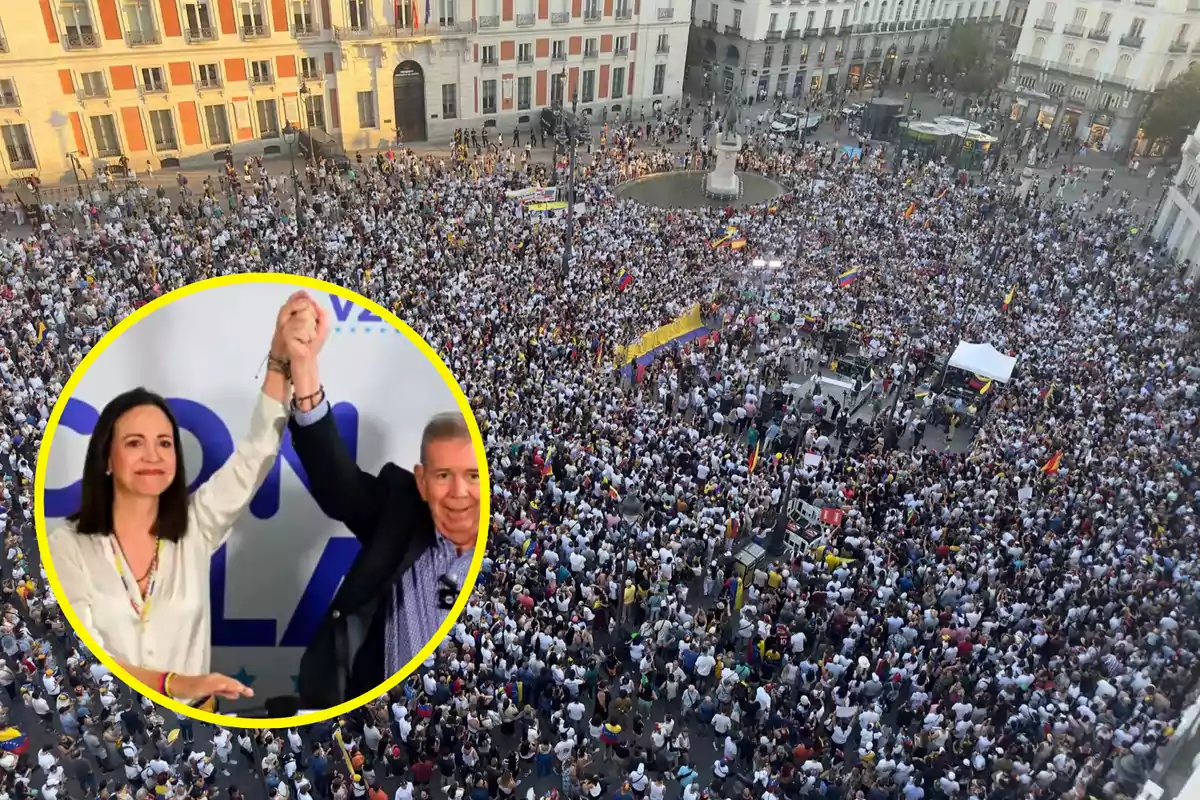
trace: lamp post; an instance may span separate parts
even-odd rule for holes
[[[313,160],[311,132],[311,109],[309,105],[311,98],[311,91],[307,86],[306,82],[302,81],[299,90],[299,94],[304,115],[305,126],[305,130],[308,140],[308,149],[307,160]]]
[[[890,415],[894,422],[898,404],[906,382],[907,368],[911,353],[913,342],[923,335],[923,331],[918,325],[914,324],[907,330],[907,338],[901,366],[901,375],[897,381],[896,392],[892,404]]]
[[[82,200],[85,196],[80,177],[81,166],[78,158],[76,154],[72,152],[67,154],[68,158],[70,159],[74,177],[77,187],[79,198]]]
[[[578,90],[572,92],[572,108],[569,120],[564,112],[561,101],[558,109],[556,141],[567,147],[568,163],[568,173],[566,185],[567,199],[566,229],[562,260],[562,272],[564,279],[568,273],[573,251],[576,163],[577,147],[580,138],[588,135],[588,124],[586,119],[581,120],[578,111]],[[567,74],[565,68],[559,77],[563,89],[559,96],[564,98],[567,87]]]
[[[299,138],[299,131],[290,121],[284,128],[281,134],[284,141],[288,146],[291,169],[291,175],[293,182],[296,211],[297,227],[301,227],[301,218],[299,182],[295,164],[295,146]]]

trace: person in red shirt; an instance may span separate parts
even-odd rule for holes
[[[413,782],[418,786],[426,786],[430,784],[433,776],[434,764],[427,756],[422,756],[412,764],[411,769]]]

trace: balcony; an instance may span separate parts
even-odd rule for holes
[[[670,44],[662,43],[657,46],[656,50],[656,54],[661,55],[666,55],[670,53]]]
[[[800,29],[796,28],[787,28],[783,34],[783,39],[787,41],[799,39],[801,35]]]
[[[1141,47],[1144,42],[1144,37],[1138,34],[1131,33],[1121,36],[1119,42],[1121,46],[1137,49]]]
[[[79,89],[76,94],[78,99],[81,103],[90,100],[100,100],[110,98],[109,88],[105,85],[97,86],[85,86]]]
[[[599,57],[599,53],[598,49],[585,49],[583,53],[583,57],[585,60],[598,59]]]
[[[526,65],[534,63],[534,56],[530,53],[525,54],[519,54],[517,59],[517,63]]]
[[[632,18],[632,9],[628,7],[618,8],[614,10],[614,19],[618,21],[630,21]]]
[[[195,44],[215,41],[217,38],[217,33],[216,29],[210,26],[200,26],[195,28],[190,27],[184,30],[185,39],[188,44]]]
[[[248,80],[249,84],[253,86],[265,86],[273,84],[273,77],[268,74],[257,74],[259,75],[251,74]]]
[[[876,46],[871,48],[870,53],[870,58],[877,58],[881,57],[883,52],[882,47]]]
[[[853,32],[853,27],[854,26],[848,24],[840,26],[838,35],[843,37],[850,36]]]
[[[628,57],[629,54],[629,50],[628,46],[619,46],[614,49],[614,55],[617,57]]]
[[[207,79],[201,79],[196,82],[196,87],[197,91],[207,91],[220,90],[222,87],[222,81],[218,78],[211,78]]]
[[[1078,24],[1066,24],[1063,29],[1063,35],[1082,38],[1085,33],[1085,26]]]
[[[859,49],[853,51],[851,58],[853,60],[860,60],[865,59],[865,50]]]
[[[724,28],[725,35],[732,36],[740,36],[741,32],[740,25],[726,25]]]
[[[0,93],[0,108],[19,108],[21,104],[18,96],[15,92]]]
[[[300,74],[301,80],[307,82],[318,82],[324,80],[324,75],[321,69],[314,69],[312,70],[302,70]]]
[[[535,25],[537,18],[535,13],[523,13],[516,15],[516,23],[517,27],[531,27]]]
[[[782,40],[782,32],[778,30],[768,30],[765,34],[765,41],[771,42],[778,41]]]
[[[803,36],[806,38],[811,38],[819,36],[819,29],[815,27],[804,28]]]
[[[163,82],[144,84],[140,87],[142,95],[158,95],[167,93],[167,85]]]
[[[550,19],[552,25],[565,25],[570,23],[571,16],[569,12],[552,12]]]
[[[62,40],[64,47],[69,50],[88,49],[100,47],[100,40],[98,34],[93,31],[84,31],[72,29],[67,31]]]
[[[1174,53],[1182,53],[1187,52],[1189,46],[1188,42],[1176,40],[1171,42],[1168,47],[1169,52]]]
[[[674,8],[659,8],[657,11],[657,21],[668,21],[673,19],[674,15]]]
[[[916,52],[916,46],[910,43],[904,46],[903,51],[904,55],[910,55]]]
[[[1052,19],[1038,19],[1033,23],[1033,27],[1036,29],[1049,32],[1053,32],[1055,29],[1055,21]]]
[[[1014,64],[1031,67],[1043,71],[1058,74],[1069,74],[1078,79],[1087,79],[1102,85],[1106,84],[1132,90],[1136,88],[1134,80],[1126,76],[1117,76],[1113,74],[1079,66],[1069,66],[1057,61],[1027,56],[1015,55],[1011,58]]]
[[[1106,30],[1093,30],[1088,32],[1087,37],[1092,40],[1102,42],[1108,42],[1111,36],[1110,32]]]
[[[869,34],[873,32],[875,28],[874,23],[866,23],[857,25],[856,32],[860,34]]]
[[[923,43],[919,45],[918,50],[919,53],[927,53],[930,49],[930,45],[927,43]]]
[[[270,28],[264,24],[242,25],[239,30],[240,35],[243,41],[247,41],[266,38],[270,36]]]
[[[600,23],[602,16],[600,8],[594,7],[592,8],[588,8],[584,10],[584,22],[587,24],[591,24]]]
[[[714,20],[703,20],[700,25],[704,28],[715,32],[717,29],[717,22]]]
[[[499,68],[499,60],[494,54],[490,55],[485,54],[481,59],[481,66],[485,68]]]
[[[477,29],[476,23],[470,20],[460,21],[431,21],[430,25],[414,29],[404,26],[377,25],[373,26],[335,27],[333,31],[335,41],[358,41],[374,39],[402,39],[411,37],[424,38],[434,35],[446,36],[464,36],[474,34]],[[477,28],[485,28],[488,21],[494,20],[496,24],[491,27],[499,27],[499,17],[480,18]]]
[[[565,51],[557,51],[552,54],[551,58],[552,62],[564,62],[568,59]]]
[[[499,27],[500,21],[500,15],[489,15],[487,16],[479,16],[478,21],[479,27],[481,30],[486,29],[495,29]]]
[[[161,38],[157,30],[129,30],[125,32],[125,40],[127,45],[131,47],[156,45],[161,43]]]
[[[832,37],[837,35],[837,28],[833,26],[827,26],[822,29],[821,35],[825,37]]]
[[[316,25],[310,22],[294,25],[292,29],[293,38],[302,39],[315,37],[319,35],[319,31]]]

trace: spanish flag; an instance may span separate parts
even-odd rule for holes
[[[911,217],[917,209],[917,203],[912,201],[904,213],[904,217],[907,218]]]
[[[754,450],[750,453],[748,463],[748,469],[750,473],[754,472],[758,463],[761,449],[761,442],[755,445]]]
[[[1005,296],[1002,303],[1001,308],[1002,311],[1007,311],[1013,300],[1015,295],[1015,283]]]
[[[1041,467],[1041,471],[1048,475],[1054,475],[1058,473],[1061,465],[1062,455],[1062,451],[1059,450],[1048,460],[1046,464]]]

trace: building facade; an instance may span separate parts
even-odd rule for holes
[[[1059,136],[1073,137],[1108,150],[1119,148],[1126,152],[1147,152],[1155,144],[1144,140],[1139,126],[1154,92],[1200,59],[1200,0],[1088,0],[1066,3],[1056,0],[1032,0],[1014,56],[1008,84],[1014,100],[1012,119]]]
[[[350,151],[430,140],[447,142],[456,128],[492,126],[505,133],[536,124],[540,111],[561,96],[578,96],[582,108],[601,117],[680,98],[689,22],[679,0],[5,0],[0,6],[0,134],[4,143],[3,168],[10,178],[39,174],[45,181],[127,157],[135,169],[232,149],[239,156],[287,151],[279,134],[289,121],[310,132],[322,131]]]
[[[871,87],[883,80],[895,84],[909,83],[926,74],[934,53],[947,41],[954,26],[982,25],[1000,35],[1007,0],[752,0],[696,0],[693,11],[692,67],[702,91],[719,95],[736,90],[759,101],[779,97],[794,99],[822,93],[831,94]]]
[[[1182,162],[1175,176],[1174,181],[1167,191],[1153,229],[1155,239],[1166,243],[1167,248],[1179,262],[1191,261],[1187,274],[1194,279],[1200,276],[1200,124],[1187,139],[1182,150]]]

